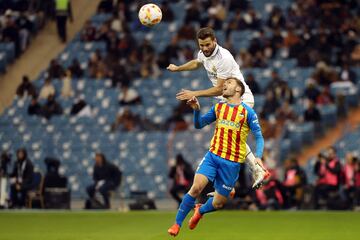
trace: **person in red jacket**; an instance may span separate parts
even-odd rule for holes
[[[322,155],[324,154],[319,154],[319,158],[315,165],[315,173],[318,177],[314,193],[315,209],[319,209],[319,202],[320,198],[324,199],[328,198],[330,192],[338,191],[339,184],[340,182],[341,166],[337,156],[336,155],[336,151],[334,147],[329,147],[327,150],[327,156]]]

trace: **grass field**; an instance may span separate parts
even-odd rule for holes
[[[127,213],[105,212],[4,212],[0,214],[0,240],[105,240],[149,240],[172,239],[166,232],[167,228],[173,223],[175,212],[133,212]],[[360,213],[352,212],[253,212],[223,211],[210,214],[204,217],[199,224],[197,229],[190,231],[187,227],[186,221],[177,239],[198,240],[233,240],[237,239],[256,240],[288,240],[292,239],[309,240],[344,240],[348,239],[354,240],[360,238]]]

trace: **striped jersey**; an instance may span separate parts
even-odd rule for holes
[[[263,150],[263,140],[259,123],[257,116],[254,110],[244,103],[238,105],[234,105],[223,102],[216,103],[208,113],[200,117],[199,115],[199,111],[195,111],[195,127],[200,128],[213,122],[216,121],[215,131],[211,142],[209,151],[216,155],[228,160],[243,163],[246,157],[246,143],[249,132],[251,130],[255,136],[257,145],[256,156],[261,158]],[[259,136],[260,141],[258,142],[257,136]]]

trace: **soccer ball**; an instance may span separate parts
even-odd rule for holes
[[[149,27],[157,24],[161,21],[162,17],[162,12],[160,8],[156,5],[151,3],[147,4],[146,4],[141,7],[138,14],[139,19],[142,24]]]

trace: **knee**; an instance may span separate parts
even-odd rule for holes
[[[189,192],[191,196],[196,197],[200,195],[202,190],[202,187],[199,185],[194,185],[190,188]]]
[[[213,207],[216,209],[222,209],[224,206],[226,202],[225,200],[221,200],[215,201],[214,199],[213,203]]]

